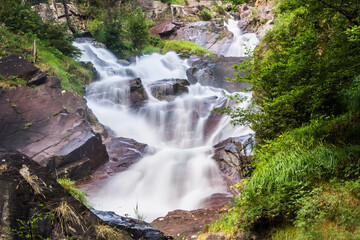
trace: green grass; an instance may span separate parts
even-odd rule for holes
[[[170,51],[174,51],[184,56],[185,57],[187,57],[193,54],[196,55],[205,55],[212,56],[212,53],[204,48],[194,43],[189,41],[177,40],[166,40],[162,52],[165,53]]]
[[[59,178],[61,179],[57,179],[57,182],[66,190],[75,198],[79,200],[81,202],[86,206],[91,209],[92,208],[86,198],[88,195],[88,194],[75,187],[75,182],[67,178]]]
[[[85,92],[85,85],[91,83],[92,79],[92,74],[90,70],[84,67],[73,59],[64,55],[56,49],[48,46],[37,39],[38,56],[34,64],[43,71],[55,76],[60,79],[62,87],[67,90],[83,96]],[[34,37],[27,35],[17,35],[9,31],[5,27],[0,27],[0,57],[4,56],[10,53],[20,53],[27,59],[32,62],[34,62],[34,58],[32,52]],[[24,85],[24,82],[18,81],[4,81],[4,77],[2,77],[1,82],[10,86]]]
[[[358,142],[359,113],[354,115],[346,115],[333,119],[327,119],[315,122],[303,127],[295,129],[255,149],[256,162],[252,164],[255,169],[250,178],[243,181],[235,187],[244,187],[228,214],[210,226],[210,231],[220,231],[235,235],[240,232],[247,232],[256,224],[262,224],[271,223],[273,239],[360,239],[360,224],[356,221],[360,216],[360,160],[360,146]]]

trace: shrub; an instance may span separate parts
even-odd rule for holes
[[[200,15],[203,20],[208,21],[212,19],[214,17],[213,14],[209,9],[205,8],[201,10]]]

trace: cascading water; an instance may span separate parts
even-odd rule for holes
[[[258,44],[259,43],[259,39],[255,33],[247,33],[243,34],[241,30],[238,26],[238,21],[236,21],[232,19],[228,19],[226,24],[226,21],[224,24],[228,29],[229,31],[233,33],[234,37],[232,43],[229,48],[228,52],[224,56],[231,57],[244,57],[249,55],[249,53],[253,52],[253,51]]]
[[[101,210],[110,210],[122,215],[134,215],[135,207],[150,221],[157,217],[164,216],[170,211],[176,209],[190,210],[198,208],[204,199],[215,193],[226,192],[225,185],[215,162],[211,158],[211,146],[223,139],[233,136],[243,136],[252,132],[248,127],[232,127],[227,116],[216,122],[211,121],[211,111],[214,107],[223,106],[226,101],[223,90],[209,87],[203,87],[198,84],[189,86],[189,93],[176,97],[173,102],[160,101],[151,96],[149,86],[156,81],[164,79],[186,79],[187,62],[179,58],[176,53],[170,52],[164,55],[154,54],[137,58],[135,63],[125,66],[118,63],[118,59],[107,50],[94,47],[90,43],[76,42],[75,46],[83,50],[81,61],[93,63],[98,73],[99,79],[88,87],[86,96],[89,106],[98,118],[101,123],[110,128],[119,137],[133,138],[139,142],[146,143],[156,149],[153,154],[149,154],[125,171],[113,176],[100,191],[89,199],[95,208]],[[136,108],[130,106],[129,95],[130,89],[129,80],[137,77],[141,79],[148,96],[149,100],[140,107]]]

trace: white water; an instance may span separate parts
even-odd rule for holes
[[[99,210],[110,210],[122,215],[128,214],[134,216],[134,210],[137,205],[141,214],[149,221],[161,216],[165,216],[170,210],[181,209],[189,210],[198,208],[203,200],[213,194],[226,191],[223,181],[216,164],[211,158],[211,146],[223,139],[230,137],[248,135],[252,131],[245,127],[232,128],[228,118],[224,117],[219,121],[212,132],[204,134],[211,108],[222,105],[226,99],[222,90],[198,85],[190,85],[189,93],[178,97],[171,103],[160,101],[152,97],[148,88],[149,84],[161,79],[172,78],[186,79],[187,63],[179,58],[173,51],[164,55],[154,54],[138,58],[135,63],[128,66],[119,65],[117,58],[105,49],[97,48],[88,43],[73,43],[84,52],[80,60],[93,63],[100,77],[99,81],[93,83],[87,89],[87,95],[88,105],[93,111],[101,123],[112,129],[118,137],[132,138],[155,148],[155,153],[146,156],[127,170],[112,177],[95,196],[91,196],[90,200],[95,208]],[[130,89],[126,81],[135,77],[141,78],[149,97],[149,101],[138,111],[132,110],[129,106],[128,96]]]
[[[225,55],[225,56],[230,57],[243,57],[247,56],[251,53],[252,53],[255,48],[259,43],[259,39],[255,33],[247,33],[243,34],[241,30],[238,26],[238,21],[236,21],[232,19],[228,19],[228,23],[224,23],[228,30],[234,34],[234,37],[231,46],[230,46],[228,51]]]

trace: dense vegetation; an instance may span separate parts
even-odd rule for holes
[[[66,27],[62,25],[57,25],[49,23],[43,23],[39,16],[25,4],[20,4],[20,1],[6,0],[0,0],[0,33],[0,57],[12,53],[20,53],[30,61],[35,62],[35,65],[44,71],[54,75],[60,79],[62,87],[67,90],[83,95],[84,94],[85,84],[89,84],[92,80],[92,75],[91,71],[75,61],[73,57],[77,56],[78,50],[72,46],[72,38],[66,31]],[[2,77],[0,81],[0,85],[4,88],[20,85],[24,85],[25,81],[9,81]],[[35,60],[32,53],[34,39],[37,43],[37,55]]]
[[[261,44],[248,64],[236,67],[242,74],[237,75],[237,80],[245,80],[253,85],[254,97],[254,107],[248,110],[227,108],[222,111],[231,115],[235,123],[249,124],[255,131],[259,143],[254,151],[254,171],[251,177],[236,185],[242,190],[229,214],[212,226],[212,231],[224,231],[232,235],[254,232],[271,235],[272,239],[360,239],[359,207],[360,203],[360,46],[360,6],[359,1],[305,0],[284,0],[278,2],[274,27],[262,40]]]

